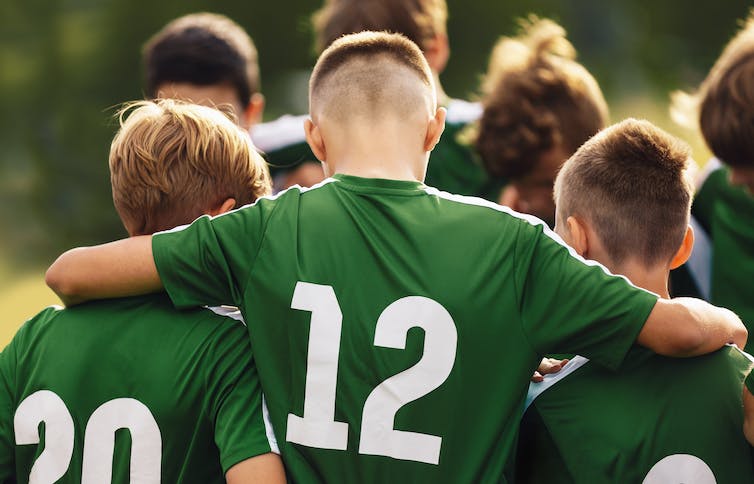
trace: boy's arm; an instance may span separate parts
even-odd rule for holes
[[[284,469],[279,455],[272,453],[267,453],[247,459],[236,464],[227,471],[226,476],[226,482],[229,484],[247,484],[251,483],[270,484],[284,484],[286,480]]]
[[[72,249],[64,253],[51,265],[46,274],[46,283],[61,299],[67,305],[77,304],[88,300],[138,295],[161,291],[163,287],[153,259],[152,248],[152,235],[134,237],[96,246]]]
[[[659,299],[650,313],[637,338],[637,343],[650,349],[659,354],[669,356],[682,357],[702,355],[716,350],[728,343],[734,343],[740,348],[744,348],[748,334],[746,328],[736,314],[729,310],[714,306],[702,300],[691,298],[676,298],[671,300]]]

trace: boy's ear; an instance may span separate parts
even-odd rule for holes
[[[216,207],[207,211],[206,210],[206,214],[214,217],[215,216],[225,213],[233,209],[236,205],[236,200],[233,198],[227,198],[221,203]]]
[[[586,258],[589,250],[589,245],[590,243],[587,228],[583,221],[573,216],[569,216],[566,221],[566,227],[568,239],[567,242],[579,255]]]
[[[692,227],[688,225],[681,245],[671,261],[670,268],[672,270],[684,264],[689,258],[692,252],[694,243],[694,233]]]
[[[439,141],[445,127],[445,121],[447,112],[445,108],[441,107],[436,110],[435,114],[429,121],[424,143],[424,151],[428,152],[432,150]]]
[[[316,158],[321,161],[326,161],[326,147],[319,127],[315,125],[311,118],[307,118],[304,123],[305,134],[307,142]]]
[[[250,101],[245,108],[242,115],[245,122],[245,126],[251,127],[261,122],[265,105],[265,97],[260,93],[254,93],[252,96]]]

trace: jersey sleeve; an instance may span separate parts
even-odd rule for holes
[[[271,428],[265,420],[262,392],[257,371],[252,360],[252,353],[246,329],[241,323],[222,325],[221,330],[216,333],[215,346],[211,355],[213,362],[207,366],[207,393],[214,422],[215,441],[219,451],[223,472],[227,472],[230,467],[246,459],[277,450]]]
[[[258,203],[214,218],[203,216],[188,226],[155,234],[152,241],[153,257],[162,282],[175,306],[179,308],[227,305],[241,306],[241,299],[260,246],[266,223],[264,204]]]
[[[609,368],[617,368],[636,339],[659,296],[633,286],[623,277],[611,275],[605,268],[594,262],[585,261],[573,252],[561,239],[542,224],[525,223],[521,224],[516,249],[516,279],[523,330],[532,346],[539,354],[557,353],[575,353],[583,355]]]
[[[15,459],[13,419],[14,411],[13,399],[15,384],[16,351],[14,339],[0,354],[0,483],[14,482],[13,478],[15,474]]]

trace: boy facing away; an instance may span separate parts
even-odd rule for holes
[[[445,194],[422,184],[430,152],[442,132],[445,110],[438,108],[432,74],[419,48],[401,35],[365,32],[337,39],[319,58],[310,82],[310,118],[305,122],[308,141],[330,179],[310,189],[293,188],[217,218],[203,217],[182,230],[68,251],[48,271],[48,283],[69,302],[88,298],[166,290],[178,307],[235,302],[244,314],[277,440],[290,477],[303,482],[505,482],[505,465],[511,457],[528,382],[542,355],[557,349],[586,354],[607,366],[616,367],[636,341],[664,354],[688,355],[713,351],[731,340],[743,344],[747,335],[736,315],[694,299],[665,301],[577,257],[544,224],[483,200]]]
[[[205,308],[177,312],[163,294],[145,296],[100,301],[67,309],[48,308],[27,322],[0,355],[0,482],[143,483],[283,483],[286,477],[263,415],[264,402],[243,323]],[[270,192],[269,176],[263,161],[253,150],[247,135],[217,110],[167,101],[136,103],[111,145],[110,164],[114,203],[129,234],[135,237],[190,222],[203,213],[218,214]]]
[[[475,161],[470,145],[463,138],[462,133],[468,124],[478,119],[482,109],[479,104],[450,98],[443,89],[439,79],[447,64],[450,54],[447,26],[448,13],[446,0],[376,0],[365,2],[349,0],[325,0],[321,8],[311,18],[316,37],[316,51],[320,53],[341,36],[362,31],[385,31],[403,34],[418,45],[426,58],[431,70],[439,104],[447,108],[446,130],[432,154],[425,181],[427,185],[453,193],[487,197],[492,187],[482,166]],[[298,163],[295,168],[275,179],[275,186],[285,188],[297,183],[307,187],[323,179],[321,166],[307,144],[303,127],[305,116],[284,116],[278,120],[258,125],[251,132],[257,146],[264,151],[274,172],[277,166],[284,167]]]
[[[738,314],[750,329],[754,323],[754,299],[752,295],[752,282],[754,278],[754,124],[751,120],[754,114],[754,11],[743,24],[741,29],[728,43],[694,96],[679,94],[675,97],[677,112],[684,114],[690,100],[692,111],[707,145],[715,157],[705,166],[692,207],[692,215],[696,225],[697,241],[689,263],[672,273],[671,293],[675,295],[699,295],[710,302],[730,308]],[[746,350],[750,352],[754,349],[751,345]]]
[[[685,359],[666,358],[638,346],[629,351],[619,372],[610,371],[582,357],[573,358],[560,375],[547,376],[544,383],[530,385],[529,399],[534,399],[527,411],[522,427],[518,474],[519,482],[651,482],[754,482],[754,470],[749,447],[742,433],[743,416],[741,396],[744,377],[752,366],[752,358],[731,345],[708,355]],[[564,165],[554,186],[557,209],[556,232],[584,258],[598,261],[616,274],[624,275],[635,284],[668,299],[668,272],[686,261],[694,241],[688,222],[693,188],[686,172],[689,159],[689,147],[648,122],[628,119],[601,132],[582,146]]]

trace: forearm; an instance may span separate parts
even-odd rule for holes
[[[72,249],[64,253],[51,265],[46,274],[46,283],[61,299],[67,306],[94,299],[139,295],[156,292],[163,288],[152,255],[151,236],[140,236],[96,246]]]
[[[728,343],[734,343],[741,348],[745,346],[748,333],[742,322],[732,311],[712,305],[701,300],[692,298],[677,298],[670,300],[659,300],[650,315],[638,339],[639,343],[652,349],[656,352],[664,355],[681,357],[702,355],[716,350]]]

